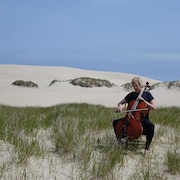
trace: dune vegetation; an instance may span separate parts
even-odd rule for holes
[[[156,124],[155,136],[149,154],[143,156],[143,150],[145,141],[143,136],[138,141],[130,142],[126,148],[122,148],[116,141],[112,125],[113,120],[124,116],[124,113],[115,113],[115,109],[97,105],[83,104],[63,104],[50,107],[24,107],[0,106],[0,155],[0,179],[58,179],[63,174],[64,179],[124,179],[144,179],[148,180],[153,179],[171,179],[180,177],[180,107],[160,107],[155,111],[151,111],[150,116],[151,120]],[[68,166],[69,173],[64,172]]]

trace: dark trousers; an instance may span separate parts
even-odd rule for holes
[[[147,136],[146,137],[146,142],[145,149],[148,150],[153,138],[154,134],[155,125],[148,119],[146,118],[147,119],[143,119],[141,122],[141,123],[143,127],[143,135]]]
[[[148,118],[144,118],[141,122],[141,123],[143,127],[143,135],[147,136],[146,137],[146,140],[145,149],[148,150],[154,136],[154,132],[155,126]],[[118,137],[116,132],[115,129],[117,123],[118,123],[120,119],[117,119],[113,121],[113,125],[115,134],[117,139],[119,140],[119,137]]]

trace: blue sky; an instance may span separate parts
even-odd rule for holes
[[[0,64],[19,64],[51,66],[66,66],[92,70],[130,73],[164,81],[180,80],[180,0],[25,0],[0,0]]]

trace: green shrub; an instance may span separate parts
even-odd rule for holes
[[[38,85],[35,83],[31,81],[29,81],[17,80],[13,82],[12,85],[15,85],[25,87],[33,87],[38,88]]]
[[[77,79],[70,80],[70,83],[73,85],[84,87],[111,87],[115,86],[114,84],[109,82],[110,81],[105,80],[92,78],[85,77],[81,77],[79,78],[75,78]]]

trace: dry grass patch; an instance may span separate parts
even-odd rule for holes
[[[179,178],[179,151],[180,147],[179,142],[179,136],[180,130],[179,123],[179,107],[163,108],[159,108],[154,112],[150,114],[152,120],[156,125],[155,136],[149,153],[145,157],[142,152],[145,144],[145,138],[143,135],[140,141],[130,143],[128,147],[123,150],[118,144],[114,135],[112,123],[114,119],[120,118],[118,113],[114,113],[114,108],[84,104],[67,104],[65,105],[59,105],[47,108],[36,107],[32,108],[28,107],[22,108],[4,106],[0,106],[0,133],[1,147],[0,151],[1,155],[0,177],[3,179],[59,179],[111,179],[115,180],[122,179],[172,179]]]

